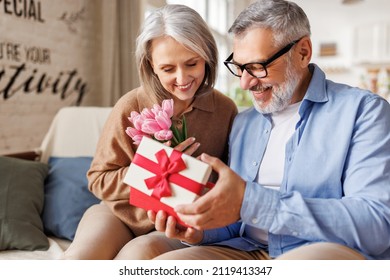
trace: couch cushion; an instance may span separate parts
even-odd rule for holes
[[[48,171],[48,166],[43,163],[7,157],[0,157],[0,250],[16,249],[23,250],[47,250],[49,246],[48,240],[43,231],[43,226],[40,214],[42,210],[44,201],[44,181]]]
[[[42,217],[46,233],[58,237],[73,240],[79,221],[84,213],[90,206],[100,201],[88,190],[88,184],[86,174],[92,161],[92,157],[51,157],[49,160],[49,173],[45,182],[45,202]]]

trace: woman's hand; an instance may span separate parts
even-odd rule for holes
[[[189,244],[196,244],[202,241],[203,237],[203,231],[200,231],[193,228],[188,228],[181,225],[177,223],[176,219],[172,216],[167,216],[166,212],[161,210],[156,213],[150,209],[147,213],[149,218],[155,225],[156,230],[161,232],[165,232],[165,235],[169,238],[178,239]]]
[[[175,149],[188,155],[191,155],[199,148],[200,144],[200,143],[195,141],[197,140],[193,137],[190,137],[185,140],[177,145],[174,149]],[[171,145],[171,142],[169,141],[165,143],[165,144],[169,146]]]

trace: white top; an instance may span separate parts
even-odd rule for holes
[[[259,184],[267,188],[273,188],[279,190],[283,177],[284,172],[285,150],[286,144],[295,131],[295,127],[300,118],[298,111],[301,102],[299,102],[288,106],[285,110],[271,114],[271,116],[273,125],[268,143],[259,170],[256,180]],[[246,226],[245,231],[248,237],[262,242],[267,244],[268,236],[267,232],[260,229],[249,226]]]

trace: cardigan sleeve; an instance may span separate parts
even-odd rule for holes
[[[87,174],[90,191],[94,193],[96,197],[102,200],[115,200],[128,199],[129,195],[129,189],[127,185],[123,183],[123,179],[134,156],[136,147],[132,144],[132,140],[125,132],[126,128],[131,125],[128,119],[130,112],[134,110],[139,111],[140,103],[145,103],[145,100],[139,100],[139,89],[135,89],[122,97],[115,105],[104,127],[99,141],[97,147],[95,155],[90,168]]]

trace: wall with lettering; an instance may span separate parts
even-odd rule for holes
[[[101,69],[101,29],[100,18],[101,14],[100,1],[89,0],[0,0],[0,154],[19,152],[33,149],[39,146],[55,114],[63,106],[100,106],[102,96],[101,87],[102,74]]]

